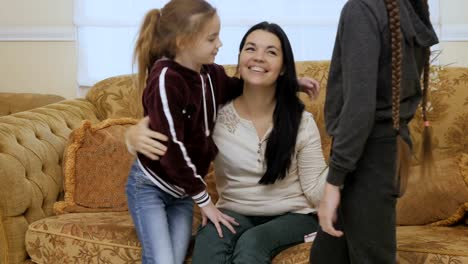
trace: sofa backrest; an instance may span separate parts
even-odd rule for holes
[[[468,153],[468,68],[460,67],[450,67],[434,66],[431,70],[430,79],[428,113],[428,117],[431,123],[431,128],[433,131],[433,136],[431,142],[433,154],[436,161],[446,159],[462,153]],[[422,146],[421,141],[423,129],[424,128],[422,118],[421,109],[419,109],[410,124],[413,142],[413,152],[414,154],[413,165],[419,164],[421,159],[421,150]]]
[[[76,100],[69,100],[14,114],[0,117],[0,263],[23,263],[27,257],[24,239],[28,224],[53,214],[52,209],[63,189],[62,162],[62,155],[70,132],[81,125],[82,119],[88,119],[95,123],[99,121],[95,114],[95,107],[86,100],[78,99]]]
[[[122,75],[105,79],[95,84],[87,93],[86,99],[96,106],[97,110],[97,115],[100,119],[126,117],[139,118],[143,117],[143,111],[141,99],[142,90],[138,90],[135,86],[135,75]],[[318,99],[312,103],[305,94],[299,95],[306,105],[306,109],[313,114],[322,136],[322,144],[324,147],[326,157],[328,158],[330,138],[326,136],[324,124],[323,109],[325,94],[325,89],[328,75],[329,61],[309,61],[307,62],[297,62],[296,67],[298,76],[303,77],[305,76],[317,79],[321,83],[322,91]],[[234,76],[236,72],[236,65],[225,65],[225,69],[228,75]]]
[[[135,75],[123,75],[119,76],[111,77],[97,83],[90,89],[86,95],[86,99],[96,106],[97,112],[97,116],[101,119],[126,117],[137,118],[141,118],[143,115],[143,109],[141,100],[142,90],[138,90],[135,85]]]
[[[65,100],[65,98],[61,96],[57,95],[46,94],[24,93],[0,93],[0,116],[2,116],[32,109],[53,103]]]

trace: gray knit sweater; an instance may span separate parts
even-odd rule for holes
[[[332,151],[330,159],[330,168],[327,181],[334,185],[342,185],[347,174],[354,171],[361,156],[368,138],[393,135],[391,110],[392,106],[391,85],[391,43],[387,11],[383,0],[349,0],[344,7],[341,14],[331,65],[328,82],[325,108],[326,130],[333,138]],[[418,7],[419,0],[401,0],[400,8],[403,37],[403,53],[400,118],[404,127],[412,118],[421,99],[420,77],[424,66],[424,48],[428,47],[437,43],[438,39],[428,19],[428,15]],[[403,136],[409,141],[409,134]]]

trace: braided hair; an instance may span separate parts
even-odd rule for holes
[[[430,127],[427,112],[428,99],[429,87],[430,63],[430,48],[428,47],[425,52],[425,61],[423,75],[423,84],[422,95],[423,93],[422,102],[422,115],[424,123],[423,138],[422,150],[423,166],[424,173],[430,172],[429,167],[433,163],[432,148],[432,140],[431,142],[432,135],[432,131]],[[427,16],[428,23],[430,23],[429,18],[429,9],[428,0],[425,0],[424,3]]]
[[[409,175],[408,170],[411,156],[408,144],[400,137],[400,101],[401,79],[402,55],[402,36],[400,20],[400,11],[399,0],[385,0],[388,16],[391,39],[391,45],[392,65],[391,69],[392,83],[392,123],[397,135],[397,174],[400,186],[400,196],[404,193]],[[431,143],[431,137],[427,113],[427,105],[429,77],[430,63],[430,50],[428,47],[425,53],[425,62],[423,74],[423,87],[422,92],[423,96],[422,103],[422,114],[424,123],[423,142],[423,156],[424,168],[432,162]],[[423,0],[427,16],[424,20],[429,19],[429,8],[427,0]]]
[[[402,54],[402,34],[400,24],[400,13],[399,0],[385,0],[388,14],[389,18],[389,25],[391,36],[392,60],[392,118],[393,128],[397,131],[399,131],[400,125],[400,120],[399,116],[400,108],[400,96],[401,76]]]

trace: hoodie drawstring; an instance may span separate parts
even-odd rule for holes
[[[210,84],[212,99],[213,107],[214,111],[213,118],[213,122],[215,122],[217,117],[216,102],[215,98],[213,85],[211,79],[210,75],[208,73],[207,76]]]
[[[204,116],[205,130],[205,134],[207,137],[210,136],[210,130],[208,124],[208,118],[206,102],[205,87],[205,83],[203,78],[201,74],[200,73],[201,83],[203,85],[201,85],[203,100]],[[211,79],[209,74],[207,74],[210,85],[212,98],[214,112],[213,117],[213,123],[216,119],[216,104],[215,100],[214,91]]]

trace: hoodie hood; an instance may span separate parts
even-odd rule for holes
[[[402,32],[405,38],[409,41],[417,44],[422,47],[429,47],[439,42],[435,31],[430,21],[428,11],[424,8],[425,3],[421,2],[424,0],[400,0],[400,8],[401,20]]]

